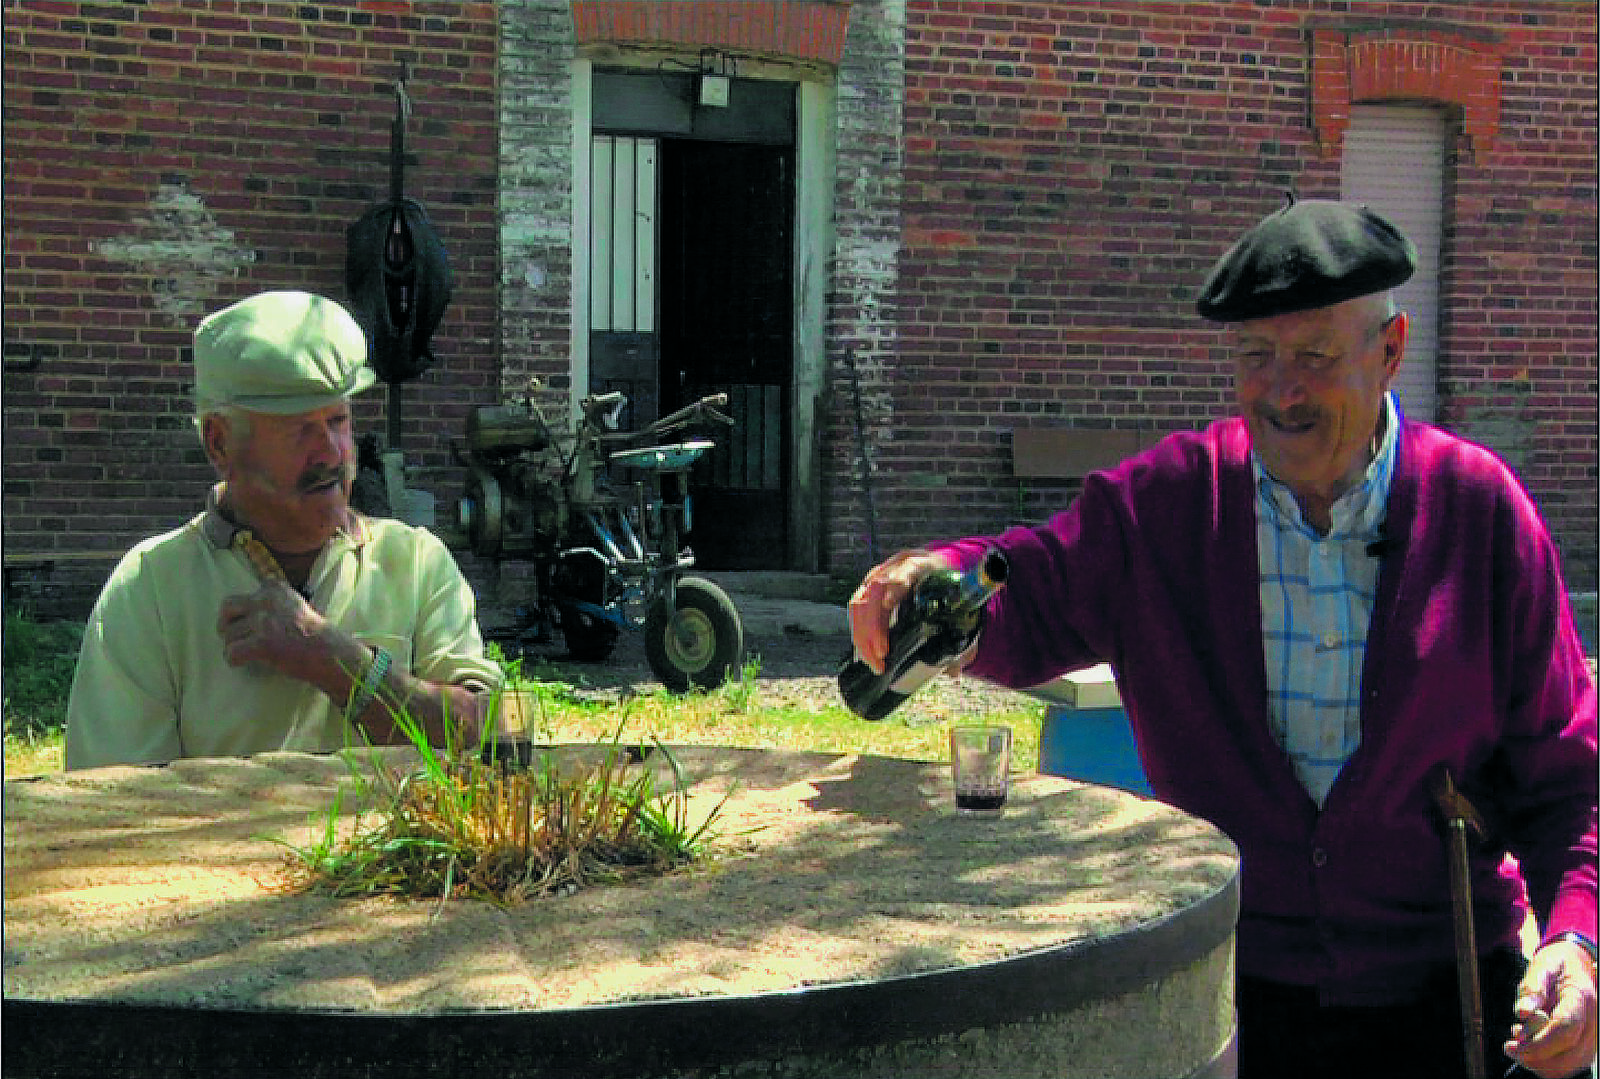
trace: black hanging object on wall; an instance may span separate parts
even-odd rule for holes
[[[435,362],[429,343],[450,300],[454,279],[446,251],[421,204],[404,196],[404,136],[410,109],[403,72],[396,86],[397,113],[391,128],[389,200],[372,207],[347,229],[346,283],[352,313],[366,333],[370,361],[378,377],[390,385],[390,447],[399,447],[398,384],[419,376]]]
[[[367,334],[370,358],[378,377],[389,384],[411,380],[430,368],[435,358],[428,344],[450,300],[453,278],[445,250],[421,205],[408,198],[374,207],[348,228],[347,286],[352,300],[352,312]]]

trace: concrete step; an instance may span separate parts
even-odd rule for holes
[[[826,601],[829,579],[826,575],[770,571],[714,571],[700,574],[723,588],[738,609],[747,636],[768,636],[797,633],[818,636],[848,635],[847,616],[844,608]]]
[[[830,578],[825,574],[816,574],[782,571],[702,571],[697,568],[690,573],[712,580],[730,594],[735,592],[777,599],[790,599],[822,603],[829,601]]]
[[[846,608],[805,600],[766,597],[751,593],[732,591],[728,596],[738,610],[747,636],[775,636],[785,634],[801,634],[811,636],[849,636]]]
[[[776,570],[714,570],[704,573],[690,569],[691,576],[703,576],[723,590],[738,609],[746,637],[770,637],[798,632],[818,637],[847,636],[850,631],[843,607],[827,602],[829,583],[826,573],[789,573]]]

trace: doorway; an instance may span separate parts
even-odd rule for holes
[[[709,393],[727,393],[734,425],[698,465],[692,478],[695,514],[690,540],[699,561],[711,569],[779,569],[788,564],[787,479],[793,351],[792,210],[794,203],[793,148],[663,139],[660,158],[660,403],[667,412]]]
[[[591,164],[589,390],[624,389],[631,401],[627,422],[635,428],[710,393],[727,393],[734,427],[717,435],[717,447],[698,462],[691,478],[693,518],[687,541],[702,569],[783,569],[789,566],[795,335],[795,86],[734,78],[727,107],[697,106],[694,79],[669,73],[595,72]]]

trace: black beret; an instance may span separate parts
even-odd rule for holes
[[[1200,292],[1196,306],[1201,317],[1222,322],[1243,321],[1331,305],[1395,287],[1411,277],[1418,259],[1415,247],[1392,223],[1365,207],[1358,208],[1327,200],[1296,201],[1265,218],[1247,233],[1218,261]]]

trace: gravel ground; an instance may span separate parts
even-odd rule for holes
[[[815,710],[840,703],[835,677],[839,666],[850,647],[847,636],[794,630],[747,635],[746,658],[760,658],[756,679],[758,700],[768,705]],[[609,659],[599,663],[569,662],[560,643],[531,646],[525,650],[525,664],[544,658],[580,687],[580,693],[602,700],[617,700],[629,694],[645,694],[662,689],[645,660],[641,633],[626,633]],[[1041,701],[976,679],[940,677],[931,682],[897,710],[896,717],[911,725],[1018,710],[1043,710]]]
[[[770,705],[814,710],[840,703],[835,675],[850,646],[846,635],[811,632],[792,626],[783,631],[746,635],[746,658],[760,658],[756,681],[760,700]],[[578,686],[580,694],[603,700],[619,700],[628,695],[652,693],[663,688],[646,663],[641,633],[624,633],[610,659],[599,663],[569,662],[560,643],[527,647],[527,662],[545,658]],[[937,677],[896,711],[896,717],[911,725],[1021,710],[1036,710],[1042,715],[1043,703],[1032,697],[973,678]],[[1596,659],[1589,657],[1591,675],[1596,672]]]

